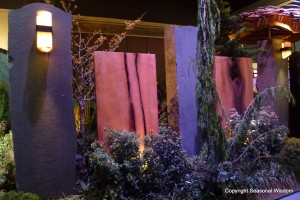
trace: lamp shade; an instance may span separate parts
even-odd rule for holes
[[[37,10],[36,21],[37,41],[37,49],[42,52],[49,52],[53,49],[52,32],[52,13],[44,10],[39,10],[38,12]]]
[[[258,71],[257,66],[258,68],[257,63],[252,63],[253,71],[253,78],[257,78]]]
[[[282,58],[284,59],[288,58],[291,54],[292,53],[291,42],[284,42],[283,41],[281,50],[282,54]]]

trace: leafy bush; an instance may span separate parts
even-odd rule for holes
[[[139,139],[136,133],[125,131],[108,130],[107,139],[102,145],[98,142],[91,145],[93,150],[89,155],[89,167],[91,174],[90,182],[81,184],[81,192],[89,199],[212,199],[245,199],[246,194],[233,195],[225,193],[225,188],[241,189],[246,188],[269,188],[278,184],[291,185],[294,181],[294,175],[279,162],[278,155],[282,148],[284,139],[287,134],[287,128],[277,125],[277,115],[268,107],[262,107],[248,115],[248,120],[245,120],[245,115],[239,115],[235,110],[231,111],[227,130],[226,160],[217,164],[209,162],[206,155],[189,158],[182,148],[181,136],[167,127],[160,127],[158,135],[150,135],[144,138],[144,151],[139,153]]]
[[[201,193],[203,177],[201,172],[194,170],[196,161],[191,160],[182,149],[181,140],[178,133],[172,131],[168,128],[160,128],[160,134],[147,136],[145,139],[145,148],[141,156],[139,150],[139,144],[137,134],[125,131],[108,130],[107,135],[107,139],[104,144],[96,143],[92,145],[94,152],[90,154],[90,166],[92,169],[90,189],[86,193],[89,199],[137,199],[141,198],[148,199],[169,199],[173,198],[178,199],[201,199]]]
[[[0,200],[41,200],[41,199],[38,195],[30,193],[20,192],[13,191],[9,191],[9,192],[0,194]]]
[[[285,141],[285,143],[279,155],[278,155],[283,164],[288,168],[292,170],[295,174],[298,181],[300,181],[300,139],[298,138],[287,138]]]
[[[229,118],[229,124],[227,130],[232,137],[228,140],[229,144],[228,153],[229,160],[232,160],[233,162],[242,161],[248,165],[250,163],[254,164],[264,158],[269,158],[273,156],[278,153],[281,149],[283,145],[284,138],[287,136],[288,130],[285,126],[277,126],[278,119],[275,113],[271,111],[271,107],[262,107],[257,113],[253,114],[249,122],[245,127],[242,134],[237,135],[237,128],[242,118],[235,109],[231,110]]]
[[[108,130],[106,140],[104,146],[98,143],[94,143],[92,146],[94,151],[90,156],[90,160],[92,171],[92,176],[91,193],[93,198],[104,199],[128,199],[140,194],[138,183],[139,183],[140,168],[139,149],[138,135],[137,134],[125,131]]]
[[[179,134],[173,131],[168,128],[162,128],[161,126],[159,135],[151,135],[145,138],[145,150],[143,151],[142,162],[142,176],[141,180],[145,193],[161,194],[172,194],[175,186],[181,189],[184,184],[185,179],[187,174],[191,172],[192,165],[190,163],[186,153],[183,151],[181,141]]]
[[[8,116],[9,108],[9,101],[8,92],[4,84],[0,83],[0,122],[4,120],[7,120]]]
[[[135,133],[124,131],[108,130],[107,133],[106,141],[105,142],[105,146],[110,154],[117,163],[122,164],[126,161],[131,161],[137,159],[138,156],[139,158],[139,148],[138,135]]]
[[[15,188],[15,184],[14,161],[13,150],[12,137],[12,133],[10,132],[7,134],[2,135],[4,136],[0,136],[0,189],[5,190],[10,190]]]
[[[263,189],[271,187],[278,184],[287,185],[294,183],[294,175],[281,164],[277,158],[277,155],[282,148],[284,139],[287,135],[288,129],[285,127],[277,125],[278,118],[275,113],[271,111],[270,107],[258,107],[256,111],[251,112],[248,116],[238,114],[235,109],[231,109],[227,127],[225,129],[227,140],[226,146],[227,156],[225,161],[216,164],[209,162],[206,155],[198,157],[194,160],[198,163],[193,166],[194,170],[199,166],[198,172],[203,176],[199,176],[202,184],[200,188],[204,199],[241,199],[246,198],[247,193],[241,194],[225,194],[225,188],[234,189],[257,188]],[[248,117],[247,121],[244,117]]]
[[[0,136],[4,135],[6,133],[6,129],[7,125],[6,121],[0,121]]]
[[[118,163],[116,163],[110,155],[104,151],[104,149],[100,147],[97,147],[90,157],[91,166],[93,169],[92,176],[91,193],[87,195],[91,198],[94,197],[94,199],[117,199],[122,191],[122,187],[120,183],[121,183],[122,175],[120,171],[120,167]]]
[[[282,166],[277,158],[277,155],[282,148],[284,139],[288,133],[288,129],[286,127],[277,125],[278,118],[275,113],[271,111],[270,107],[262,107],[251,113],[245,124],[244,116],[239,115],[234,109],[231,110],[229,118],[229,122],[227,128],[228,141],[227,150],[227,162],[225,167],[223,163],[216,167],[216,169],[219,173],[218,177],[221,177],[216,181],[219,188],[223,184],[225,184],[227,188],[267,188],[278,183],[287,184],[294,181],[294,175],[283,166]]]

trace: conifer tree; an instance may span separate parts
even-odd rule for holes
[[[197,113],[197,122],[201,141],[200,141],[202,148],[201,153],[212,165],[224,161],[225,157],[225,142],[226,144],[225,136],[222,129],[220,116],[218,116],[215,105],[218,100],[218,96],[213,76],[214,63],[215,41],[220,29],[220,13],[217,4],[215,0],[198,0],[198,17],[197,15],[198,25],[197,51],[196,55],[197,63],[197,76],[196,91]]]

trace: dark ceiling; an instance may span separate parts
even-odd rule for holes
[[[114,0],[99,2],[98,5],[92,6],[94,1],[95,0],[85,0],[84,2],[82,1],[78,3],[79,10],[82,15],[89,15],[102,17],[128,19],[135,19],[142,15],[145,12],[147,12],[145,16],[143,17],[143,21],[148,21],[166,23],[188,25],[195,24],[196,22],[197,2],[194,0],[172,0],[174,1],[166,0],[142,0],[118,1]]]
[[[128,1],[120,0],[78,0],[78,11],[81,15],[103,17],[107,18],[128,19],[132,20],[137,18],[145,12],[147,12],[145,16],[143,17],[142,21],[158,22],[163,23],[185,25],[196,25],[197,5],[197,0],[132,0]],[[43,0],[0,0],[0,8],[6,8],[13,9],[21,7],[23,5],[34,2],[43,2]],[[233,11],[237,10],[258,0],[230,0],[229,2],[231,7]],[[59,0],[55,1],[59,3]]]

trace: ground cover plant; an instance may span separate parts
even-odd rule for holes
[[[11,191],[10,191],[6,193],[0,193],[0,200],[41,200],[41,199],[38,195],[30,193],[22,192],[17,192],[13,190]]]

